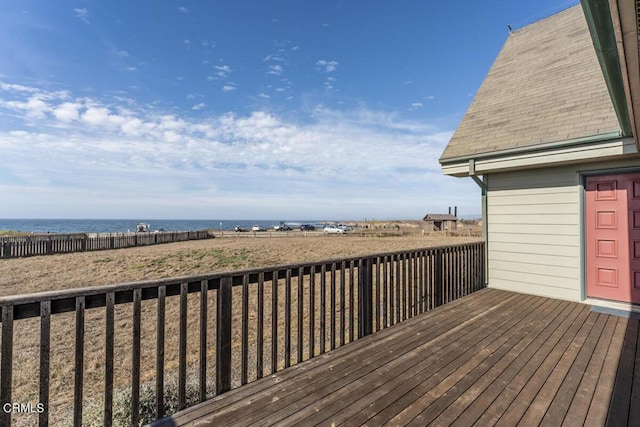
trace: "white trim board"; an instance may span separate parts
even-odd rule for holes
[[[618,157],[638,154],[638,148],[633,138],[622,138],[600,142],[566,147],[551,148],[544,150],[536,151],[534,146],[530,152],[509,154],[502,154],[496,151],[495,156],[479,155],[479,158],[442,165],[443,174],[454,176],[467,176],[471,173],[478,175],[495,172],[502,172],[519,169],[559,166],[565,164],[581,163],[596,160],[601,161]],[[470,167],[470,161],[473,165],[473,172]]]

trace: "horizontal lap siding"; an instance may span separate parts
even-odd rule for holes
[[[489,272],[488,281],[490,287],[576,301],[581,299],[580,240],[581,236],[580,213],[580,190],[578,184],[578,175],[574,169],[552,169],[493,174],[489,176],[488,209]]]

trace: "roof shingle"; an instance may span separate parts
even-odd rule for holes
[[[515,148],[526,147],[601,134],[619,130],[620,128],[590,36],[581,6],[577,5],[564,11],[511,33],[441,157],[440,161]]]

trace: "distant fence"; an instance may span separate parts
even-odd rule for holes
[[[98,233],[50,234],[36,234],[21,236],[5,236],[0,239],[0,258],[10,258],[78,252],[125,248],[191,240],[197,240],[213,238],[213,233],[207,230],[189,231],[155,232]]]

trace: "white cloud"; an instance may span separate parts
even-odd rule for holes
[[[425,99],[428,100],[434,100],[435,98],[435,96],[431,95],[430,96],[426,96]]]
[[[336,70],[339,63],[338,61],[333,61],[319,60],[316,62],[316,66],[318,70],[328,73],[334,72]]]
[[[76,14],[77,19],[78,18],[87,24],[89,24],[89,22],[88,17],[89,13],[88,9],[84,8],[77,8],[73,9]]]
[[[126,66],[125,71],[131,72],[134,72],[138,71],[137,67],[131,66],[127,67]]]
[[[79,112],[80,104],[68,102],[64,102],[55,108],[53,111],[54,116],[59,120],[63,122],[70,122],[75,121],[79,119]]]
[[[127,51],[123,50],[117,52],[118,55],[126,58],[129,57],[129,53]]]
[[[276,75],[281,75],[283,72],[283,67],[280,65],[276,65],[270,65],[268,68],[267,74]]]
[[[189,12],[189,9],[187,7],[181,6],[182,7],[178,7],[178,9],[181,13],[186,14],[190,13]]]
[[[237,89],[237,85],[234,83],[226,83],[222,88],[223,91],[233,91]]]
[[[249,114],[190,115],[204,103],[168,114],[133,103],[108,103],[95,98],[74,98],[69,94],[19,86],[2,91],[0,110],[11,114],[11,122],[0,119],[0,150],[3,154],[4,173],[0,191],[5,202],[4,216],[30,216],[45,206],[62,216],[73,217],[72,206],[84,205],[83,215],[91,217],[123,217],[145,209],[146,216],[179,217],[188,211],[190,215],[208,217],[215,206],[217,214],[248,218],[254,216],[257,202],[264,207],[264,214],[276,217],[287,215],[312,218],[331,217],[388,216],[419,217],[427,210],[455,203],[474,214],[479,212],[479,197],[473,183],[442,177],[437,159],[453,133],[425,123],[405,120],[394,114],[362,108],[346,112],[318,106],[309,121],[289,120],[266,111],[255,111]],[[38,172],[33,171],[32,164],[39,164]],[[0,89],[11,87],[0,82]],[[429,191],[428,200],[420,196]],[[180,200],[176,205],[165,200]]]
[[[272,97],[264,93],[261,93],[257,96],[265,99],[269,99]]]
[[[191,107],[192,110],[196,110],[194,111],[200,110],[206,107],[206,104],[204,103],[200,103]]]
[[[231,67],[228,65],[216,65],[212,67],[216,71],[215,76],[209,76],[208,75],[207,80],[217,80],[224,79],[233,71]]]
[[[411,104],[411,107],[415,109],[416,108],[421,108],[423,107],[423,103],[419,102],[415,102]]]

